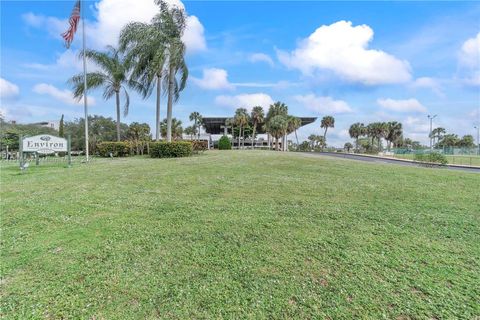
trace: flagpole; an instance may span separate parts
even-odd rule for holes
[[[85,120],[85,143],[86,161],[89,162],[89,145],[88,122],[88,115],[87,92],[87,77],[86,60],[85,49],[86,45],[85,34],[85,8],[83,7],[84,1],[80,0],[81,5],[80,8],[82,19],[83,52],[83,62],[84,84],[84,95],[83,93]]]

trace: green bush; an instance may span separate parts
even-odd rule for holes
[[[172,142],[154,142],[150,144],[150,156],[153,158],[166,158],[183,157],[187,157],[192,155],[193,151],[192,143],[185,141],[176,141]]]
[[[230,150],[232,147],[230,139],[226,136],[222,136],[220,139],[218,144],[219,150]]]
[[[101,142],[97,144],[97,150],[100,156],[105,157],[110,157],[110,153],[113,157],[122,157],[127,156],[130,154],[131,148],[129,143],[127,142]]]
[[[192,146],[193,152],[197,153],[201,151],[203,152],[204,151],[208,150],[208,142],[203,140],[204,141],[192,141]]]
[[[414,159],[415,161],[431,163],[446,165],[448,162],[447,158],[443,154],[436,152],[431,152],[433,153],[421,154],[422,153],[415,154]]]

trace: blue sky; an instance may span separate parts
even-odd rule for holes
[[[198,111],[206,116],[229,116],[238,107],[250,108],[258,104],[267,108],[269,103],[279,100],[288,104],[290,113],[300,116],[335,116],[336,123],[328,138],[330,144],[338,146],[349,140],[347,130],[353,122],[402,121],[407,136],[427,144],[429,128],[427,114],[439,114],[434,123],[460,135],[474,134],[474,123],[478,122],[480,105],[480,4],[475,2],[269,2],[187,1],[169,0],[185,7],[189,15],[187,32],[184,38],[188,51],[187,58],[190,74],[188,85],[174,109],[174,115],[187,125],[189,112]],[[81,35],[79,31],[70,50],[65,49],[59,35],[64,29],[74,1],[1,1],[1,110],[10,121],[29,122],[58,119],[63,112],[67,120],[82,116],[83,106],[72,99],[66,81],[71,76],[81,71],[81,63],[77,58]],[[152,0],[101,0],[87,2],[87,47],[101,50],[108,44],[115,44],[120,28],[129,20],[148,21],[156,10]],[[144,100],[132,93],[130,113],[122,122],[139,121],[154,124],[154,97]],[[104,101],[99,90],[91,93],[90,113],[114,117],[114,100]],[[299,130],[301,138],[321,132],[318,121]],[[165,114],[165,104],[162,103],[162,118]]]

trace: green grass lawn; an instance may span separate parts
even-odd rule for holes
[[[1,311],[3,319],[74,319],[237,318],[424,319],[474,319],[480,315],[480,189],[480,175],[446,170],[366,163],[301,154],[263,151],[213,151],[197,157],[178,159],[157,159],[141,158],[97,160],[68,169],[57,165],[31,166],[24,175],[13,165],[1,167],[1,200],[2,248]]]
[[[476,166],[480,166],[480,156],[476,155],[446,155],[447,160],[449,165],[450,164],[465,165]],[[395,154],[394,157],[396,158],[413,160],[414,158],[414,154]]]

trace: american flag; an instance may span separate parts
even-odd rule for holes
[[[77,0],[73,8],[71,15],[69,19],[69,29],[61,35],[62,37],[65,41],[65,45],[67,49],[69,48],[72,41],[73,41],[74,35],[77,29],[79,20],[80,20],[80,0]]]

